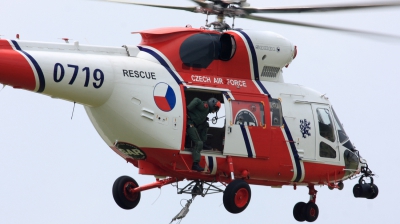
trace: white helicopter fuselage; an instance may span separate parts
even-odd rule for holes
[[[62,44],[0,40],[0,54],[13,60],[1,60],[0,82],[11,86],[37,92],[84,105],[87,113],[94,126],[107,145],[122,157],[139,167],[139,173],[160,176],[171,176],[177,173],[177,168],[185,169],[184,164],[190,164],[191,154],[186,137],[186,104],[195,96],[203,97],[218,96],[223,104],[224,111],[219,111],[221,117],[226,116],[220,128],[214,127],[216,135],[211,137],[212,144],[219,150],[215,152],[202,151],[202,161],[214,176],[229,170],[226,164],[227,157],[232,157],[242,164],[233,171],[234,176],[244,175],[242,171],[251,172],[254,183],[279,186],[293,183],[298,184],[327,184],[345,179],[359,171],[360,164],[348,166],[344,157],[346,151],[353,153],[352,145],[347,138],[339,138],[340,131],[344,132],[331,107],[329,100],[320,93],[302,86],[283,83],[282,68],[290,63],[297,53],[295,46],[279,35],[269,32],[254,32],[231,31],[227,32],[235,42],[231,48],[230,61],[245,53],[249,64],[248,79],[243,78],[239,73],[230,77],[215,74],[216,69],[210,69],[214,62],[206,69],[190,69],[181,73],[174,62],[160,50],[151,45],[152,36],[201,33],[205,31],[195,30],[172,29],[146,32],[140,32],[144,38],[140,46],[104,47],[80,45],[77,41],[73,44]],[[132,148],[117,147],[121,143],[127,144]],[[183,163],[174,159],[178,154],[182,157]],[[321,121],[330,131],[322,130]],[[229,65],[228,72],[235,72]],[[185,62],[181,67],[185,69]]]

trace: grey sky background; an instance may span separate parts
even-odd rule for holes
[[[114,180],[122,175],[132,176],[141,185],[153,182],[155,177],[139,175],[137,169],[114,153],[101,139],[91,124],[82,106],[76,105],[74,116],[71,121],[72,103],[25,91],[5,87],[0,94],[0,223],[168,223],[181,210],[180,199],[189,199],[190,195],[177,195],[174,187],[168,186],[143,192],[141,202],[134,210],[126,211],[116,206],[111,193]],[[273,31],[284,36],[298,46],[298,56],[284,72],[285,82],[304,85],[326,94],[331,101],[347,133],[363,157],[367,159],[370,167],[379,176],[374,179],[380,191],[375,200],[353,198],[352,189],[357,180],[346,181],[342,191],[317,186],[317,201],[320,211],[317,223],[397,223],[399,198],[397,171],[400,155],[398,143],[399,109],[398,100],[400,41],[390,42],[335,32],[237,19],[234,26],[246,29]],[[0,0],[0,38],[14,39],[17,33],[25,40],[52,42],[63,42],[60,38],[67,37],[84,44],[111,46],[134,45],[140,43],[140,36],[129,34],[134,31],[170,26],[184,26],[189,23],[194,27],[204,26],[206,15],[97,1],[75,0],[16,0],[10,1]],[[278,189],[251,185],[252,197],[248,208],[242,213],[235,215],[228,213],[222,204],[222,194],[209,195],[204,198],[197,197],[183,223],[296,223],[292,215],[293,206],[300,201],[309,201],[308,188],[300,187],[295,191],[289,186]],[[400,36],[400,7],[388,9],[375,9],[340,12],[285,15],[271,14],[272,17],[386,33]],[[272,0],[268,1],[252,0],[250,5],[258,7],[360,2],[365,1],[325,0]],[[191,1],[181,0],[170,1],[152,0],[147,2],[152,3],[178,5],[192,5]]]

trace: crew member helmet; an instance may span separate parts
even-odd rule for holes
[[[219,102],[217,99],[213,97],[209,99],[208,102],[208,106],[209,104],[210,111],[218,112],[221,106],[220,100]]]

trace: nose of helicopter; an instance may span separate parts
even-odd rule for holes
[[[35,76],[32,68],[27,59],[28,56],[24,54],[21,50],[14,50],[12,43],[12,41],[4,40],[0,40],[0,83],[7,85],[13,86],[15,88],[20,88],[28,90],[34,90],[36,85]]]

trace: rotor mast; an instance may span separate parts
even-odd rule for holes
[[[243,16],[246,14],[242,9],[241,11],[241,7],[245,6],[249,6],[249,4],[244,0],[241,0],[237,1],[218,1],[208,2],[207,0],[207,5],[202,9],[205,9],[207,16],[211,14],[217,15],[216,16],[216,21],[212,22],[213,23],[208,24],[208,18],[207,21],[206,27],[210,27],[213,26],[213,29],[217,31],[221,32],[224,30],[229,30],[234,28],[234,21],[236,16]],[[225,22],[225,18],[226,16],[231,17],[233,18],[232,27]]]
[[[223,12],[220,12],[217,16],[216,18],[217,20],[209,24],[206,24],[206,27],[210,27],[213,26],[213,29],[217,31],[222,32],[224,30],[230,30],[231,28],[225,21],[225,16]]]

